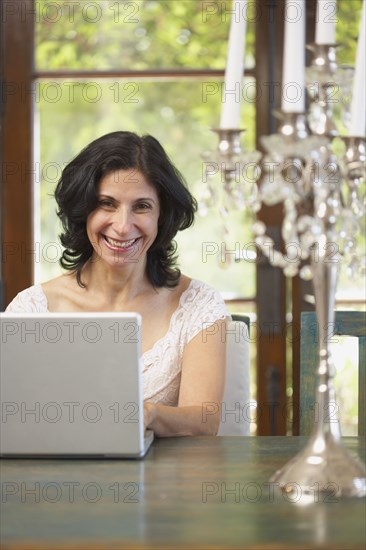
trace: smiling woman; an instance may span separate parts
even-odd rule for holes
[[[140,137],[131,132],[113,132],[93,141],[66,167],[56,188],[55,197],[59,208],[58,213],[63,225],[61,241],[65,248],[60,263],[66,269],[76,269],[77,282],[81,284],[81,271],[90,258],[108,250],[106,237],[120,241],[138,238],[138,247],[134,246],[129,257],[130,262],[138,259],[131,254],[145,251],[146,257],[139,259],[146,262],[147,277],[154,286],[175,286],[180,271],[173,269],[175,248],[172,240],[178,231],[188,228],[192,224],[196,205],[185,184],[183,177],[170,161],[164,150],[156,139],[148,135]],[[155,234],[147,243],[139,224],[142,219],[154,225]],[[97,235],[87,234],[95,231],[94,222],[105,225],[104,229],[99,226]]]
[[[217,432],[220,416],[220,406],[215,414],[203,415],[205,404],[221,403],[225,376],[226,339],[222,337],[228,315],[220,294],[201,281],[187,278],[176,267],[174,238],[177,232],[190,226],[193,221],[196,204],[181,175],[171,162],[158,141],[150,135],[140,137],[130,132],[115,132],[98,138],[81,151],[64,170],[54,193],[63,227],[61,240],[64,250],[60,262],[67,272],[41,285],[35,285],[19,293],[6,310],[20,312],[75,311],[119,311],[140,313],[142,320],[141,342],[145,407],[145,424],[159,436],[212,434]]]
[[[153,243],[158,233],[159,201],[155,188],[147,182],[142,174],[134,169],[116,171],[108,174],[100,181],[98,193],[98,205],[88,216],[86,223],[86,229],[89,241],[93,246],[92,261],[99,259],[109,264],[112,269],[139,269],[145,272],[147,251]]]

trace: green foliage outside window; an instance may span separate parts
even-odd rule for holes
[[[199,194],[204,176],[201,155],[205,150],[217,148],[217,137],[209,129],[218,125],[220,116],[222,78],[200,76],[184,78],[185,69],[224,69],[231,12],[223,10],[224,4],[189,0],[180,2],[99,2],[100,11],[91,8],[95,3],[85,3],[89,10],[75,9],[72,13],[64,8],[62,12],[42,11],[49,3],[40,1],[40,17],[36,35],[36,70],[128,70],[175,69],[182,72],[179,76],[114,78],[78,78],[39,80],[37,84],[41,177],[41,240],[47,252],[42,255],[40,278],[45,279],[58,274],[59,268],[54,253],[55,247],[47,244],[57,242],[58,225],[52,194],[62,167],[83,147],[93,139],[107,132],[124,129],[141,133],[150,133],[159,139],[175,163],[184,175],[193,194]],[[220,262],[223,240],[217,209],[204,218],[197,216],[194,227],[178,236],[180,264],[183,272],[206,281],[231,296],[255,296],[255,262],[229,262],[236,254],[229,254],[224,263]],[[244,213],[238,211],[230,219],[231,232],[226,249],[238,251],[253,240]],[[247,147],[254,148],[255,118],[253,91],[242,108],[243,125],[247,130],[245,140]],[[253,63],[254,25],[249,23],[247,37],[247,66]],[[99,13],[99,20],[94,23],[89,21]],[[61,13],[63,17],[53,22]]]
[[[62,2],[59,9],[48,0],[42,0],[38,2],[39,21],[36,34],[36,68],[40,69],[145,70],[168,68],[225,69],[231,5],[230,1],[209,2],[205,0],[122,0],[100,0],[96,2],[83,1],[74,3]],[[247,53],[246,67],[253,65],[253,46],[254,40],[253,25],[249,22],[246,47]],[[254,22],[253,1],[248,12],[248,20]]]

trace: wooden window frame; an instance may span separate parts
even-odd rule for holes
[[[33,208],[32,169],[33,162],[32,143],[33,128],[32,105],[28,93],[31,89],[33,66],[33,17],[21,16],[32,11],[33,0],[14,0],[10,2],[6,0],[1,5],[1,101],[1,234],[2,247],[1,268],[1,305],[5,306],[15,294],[33,282],[33,262],[32,258],[33,242]]]

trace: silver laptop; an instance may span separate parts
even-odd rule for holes
[[[134,313],[72,313],[18,314],[5,312],[0,314],[1,431],[0,436],[0,456],[86,457],[135,458],[144,456],[154,437],[151,431],[144,431],[143,412],[142,373],[140,345],[141,320],[139,315]]]

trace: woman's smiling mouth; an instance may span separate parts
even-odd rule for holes
[[[133,246],[142,238],[140,237],[139,237],[128,240],[123,241],[114,239],[105,235],[103,235],[103,237],[108,246],[114,250],[125,250],[132,247]]]

